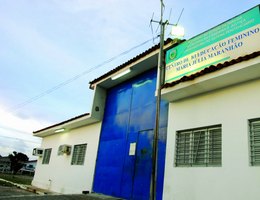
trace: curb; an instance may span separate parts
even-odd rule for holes
[[[12,182],[13,181],[10,181],[0,178],[1,181],[9,183],[17,187],[18,188],[34,193],[38,194],[39,195],[44,195],[48,194],[47,192],[43,192],[39,191],[36,189],[32,188],[32,186],[25,185]]]
[[[27,186],[22,184],[15,183],[11,181],[10,181],[0,178],[0,180],[4,182],[9,183],[19,188],[26,190],[27,188]]]

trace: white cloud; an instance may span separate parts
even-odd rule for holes
[[[83,66],[80,60],[72,56],[70,52],[66,51],[53,41],[49,39],[42,34],[33,27],[28,24],[22,23],[22,21],[14,21],[9,17],[2,14],[0,18],[0,30],[2,29],[6,36],[8,36],[11,41],[15,41],[15,46],[12,47],[15,49],[21,49],[23,53],[40,62],[41,60],[48,61],[54,65],[51,66],[55,66],[56,70],[60,70],[61,74],[63,71],[65,65],[66,69],[69,70],[71,69],[67,67],[72,65],[75,69],[76,66]],[[45,67],[48,68],[48,66]]]
[[[13,114],[9,113],[6,112],[4,108],[0,106],[0,154],[3,155],[8,155],[8,154],[13,152],[14,151],[22,152],[26,154],[30,157],[31,157],[31,152],[34,147],[36,147],[40,146],[41,140],[40,138],[35,137],[32,135],[32,131],[40,129],[50,124],[49,122],[34,120],[36,119],[28,118],[26,119],[20,118]]]
[[[13,130],[15,129],[25,133],[31,134],[33,130],[36,130],[48,125],[50,123],[46,121],[38,121],[38,120],[27,117],[26,119],[20,118],[15,115],[11,113],[8,113],[5,108],[3,108],[0,104],[0,126],[5,127],[7,127]]]
[[[40,142],[38,143],[35,142],[35,143],[30,142],[19,139],[11,138],[4,138],[0,136],[1,137],[0,144],[0,155],[3,156],[7,156],[13,152],[13,151],[20,152],[24,153],[25,154],[31,159],[36,159],[36,157],[32,156],[32,149],[40,146]]]
[[[88,11],[92,11],[94,10],[96,11],[102,9],[100,10],[104,10],[108,7],[113,7],[113,5],[118,4],[119,0],[99,0],[95,1],[91,0],[54,0],[55,3],[61,8],[65,11],[75,13],[84,11],[84,12]]]
[[[3,156],[7,156],[13,152],[14,150],[14,148],[9,145],[6,145],[6,139],[4,143],[0,142],[0,155]]]
[[[88,0],[55,0],[55,1],[59,8],[64,10],[64,12],[73,13],[80,16],[81,24],[86,27],[86,36],[96,43],[98,49],[102,49],[103,55],[106,54],[110,57],[115,55],[137,44],[152,38],[152,35],[149,26],[151,16],[153,12],[158,12],[154,9],[159,9],[160,1],[150,1],[148,2],[143,0],[137,1],[111,0],[100,0],[96,1]]]

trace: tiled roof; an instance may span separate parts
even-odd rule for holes
[[[38,133],[45,130],[50,129],[54,127],[62,125],[75,120],[81,118],[85,117],[86,116],[90,115],[90,113],[84,113],[84,114],[77,116],[62,122],[58,123],[42,129],[32,132],[35,133],[33,134]]]
[[[171,83],[167,83],[163,85],[163,88],[167,88],[172,87],[180,83],[195,79],[196,78],[204,75],[207,74],[211,73],[224,68],[235,64],[238,63],[257,57],[260,55],[260,51],[258,51],[251,54],[244,56],[239,57],[236,59],[230,60],[232,61],[227,61],[221,64],[213,65],[210,66],[198,72],[188,76],[184,76],[180,79],[172,82]]]
[[[111,75],[127,66],[142,58],[152,52],[160,48],[160,44],[156,44],[158,45],[155,45],[149,49],[138,55],[124,63],[108,72],[101,76],[97,78],[92,81],[88,82],[90,83],[90,85],[95,83]],[[173,41],[173,40],[169,38],[165,41],[165,45],[166,45]],[[181,40],[180,42],[182,42]]]

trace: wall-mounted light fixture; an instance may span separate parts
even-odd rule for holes
[[[63,128],[59,129],[58,129],[53,132],[57,133],[62,132],[66,130]]]
[[[183,27],[178,25],[173,25],[171,31],[171,35],[177,37],[177,38],[184,37],[185,32]]]
[[[110,78],[113,80],[115,80],[131,72],[131,69],[127,69],[127,70],[121,72]]]

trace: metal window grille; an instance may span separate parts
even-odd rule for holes
[[[175,163],[175,166],[221,166],[221,157],[222,153],[221,151],[222,147],[221,130],[221,126],[217,126],[213,127],[208,127],[197,129],[190,130],[186,131],[178,131],[176,135]]]
[[[78,145],[75,145],[73,151],[72,159],[71,164],[74,165],[83,165],[84,163],[85,155],[87,144],[82,144]]]
[[[260,165],[260,119],[252,121],[249,122],[250,128],[250,157],[251,165],[253,166]]]
[[[45,149],[44,152],[43,161],[42,159],[42,164],[49,164],[51,154],[51,150],[52,150],[50,147],[49,149]]]

